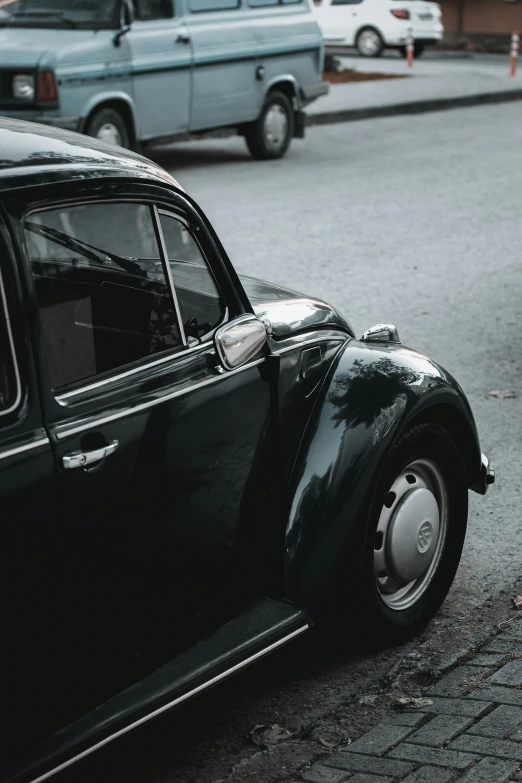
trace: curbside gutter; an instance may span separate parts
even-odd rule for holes
[[[340,109],[311,114],[307,114],[307,128],[312,126],[377,118],[442,111],[451,109],[510,102],[522,100],[522,89],[489,92],[448,98],[425,99],[385,105],[381,105],[352,109]]]

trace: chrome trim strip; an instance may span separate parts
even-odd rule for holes
[[[247,666],[301,634],[310,628],[308,623],[279,640],[222,673],[202,684],[180,697],[157,709],[126,727],[121,729],[105,739],[100,741],[52,770],[30,781],[30,783],[41,783],[51,777],[114,740],[183,702],[209,687],[219,682],[239,670]]]
[[[188,344],[186,338],[182,320],[176,291],[172,276],[161,224],[157,205],[154,203],[151,209],[156,237],[159,247],[164,273],[167,278],[174,304],[181,340],[184,347]]]
[[[64,404],[70,399],[90,391],[121,380],[125,378],[165,363],[177,360],[186,356],[199,350],[213,349],[213,342],[211,338],[202,343],[186,349],[182,351],[174,351],[161,358],[132,368],[126,371],[71,391],[56,396],[55,398],[59,403]]]
[[[8,458],[40,447],[46,445],[50,445],[50,441],[49,438],[45,437],[31,443],[8,450],[4,451],[0,451],[0,460]]]
[[[271,351],[275,355],[280,355],[287,352],[298,349],[302,347],[307,345],[314,344],[322,342],[337,342],[342,343],[346,342],[352,338],[348,336],[346,338],[342,337],[321,337],[304,341],[288,346],[277,351]]]
[[[22,392],[21,383],[17,361],[14,345],[10,320],[4,288],[3,278],[0,270],[0,300],[4,313],[4,320],[7,332],[7,335],[11,353],[15,379],[16,391],[15,400],[9,408],[4,409],[0,409],[0,416],[4,416],[10,413],[17,408],[20,403],[22,396]]]
[[[217,382],[225,378],[264,363],[265,358],[262,358],[230,371],[224,371],[217,375],[206,380],[188,386],[188,387],[171,392],[160,397],[137,405],[118,412],[60,432],[55,431],[57,440],[62,440],[76,434],[128,416],[148,409],[164,402],[189,393],[195,389],[199,389]]]

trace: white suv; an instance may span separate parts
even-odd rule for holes
[[[396,48],[405,56],[408,31],[411,27],[415,43],[415,56],[420,56],[426,45],[435,44],[441,40],[443,33],[440,4],[428,0],[323,0],[313,8],[317,19],[322,29],[324,41],[327,46],[351,47],[355,46],[361,55],[369,57],[378,57],[385,48]]]

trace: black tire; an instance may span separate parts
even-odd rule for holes
[[[356,40],[356,47],[359,54],[364,57],[379,57],[382,55],[384,48],[384,42],[379,32],[374,28],[367,27],[359,31]],[[367,44],[370,40],[374,40],[374,46],[370,48]]]
[[[86,124],[84,131],[86,135],[115,143],[119,146],[129,149],[131,148],[131,141],[128,127],[124,119],[116,109],[106,107],[98,110],[93,113]],[[103,128],[110,128],[114,129],[115,139],[103,138]],[[119,139],[115,140],[117,134]]]
[[[468,506],[467,478],[465,465],[460,451],[450,434],[438,424],[424,423],[413,427],[400,436],[387,458],[371,508],[366,546],[364,553],[364,567],[356,619],[367,642],[380,647],[400,642],[421,630],[437,612],[447,595],[458,567],[466,532]],[[418,599],[401,610],[400,602],[392,609],[389,604],[399,592],[384,596],[375,571],[375,555],[392,543],[393,520],[399,518],[397,512],[410,490],[399,500],[393,500],[390,507],[391,488],[398,476],[408,478],[408,469],[416,460],[418,464],[435,465],[443,483],[446,501],[446,534],[440,545],[440,553],[433,558],[433,573],[430,580],[427,575],[424,592],[419,592]],[[382,539],[378,527],[382,522],[382,515],[391,517],[387,541]],[[415,528],[414,548],[420,552],[421,528]],[[422,586],[423,575],[412,583]],[[439,511],[442,503],[437,499]],[[414,491],[422,488],[414,485]]]
[[[247,126],[244,133],[247,146],[251,154],[255,159],[262,160],[279,159],[286,153],[294,133],[294,114],[290,100],[285,94],[275,90],[268,93],[262,110],[257,120]],[[280,120],[286,125],[281,135],[271,138],[268,133],[266,125],[267,117],[272,110],[275,110]]]
[[[414,43],[414,57],[416,58],[421,57],[425,49],[425,45],[418,43]],[[407,54],[406,46],[399,46],[398,50],[402,57],[406,58]]]

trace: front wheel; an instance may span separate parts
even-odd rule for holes
[[[356,48],[360,55],[366,57],[380,57],[384,49],[384,42],[378,31],[372,28],[365,28],[358,33],[356,41]]]
[[[467,521],[467,479],[465,466],[460,451],[448,431],[433,422],[413,427],[400,436],[387,459],[371,509],[364,564],[359,620],[371,639],[379,643],[400,641],[418,631],[427,624],[442,604],[452,584],[459,562],[464,541]]]
[[[268,93],[261,113],[256,121],[248,125],[245,131],[245,139],[248,148],[253,157],[259,160],[264,160],[281,158],[288,149],[294,130],[294,116],[290,100],[285,94],[278,91]]]
[[[94,112],[89,119],[85,128],[85,134],[111,144],[126,148],[130,148],[130,141],[129,132],[125,121],[118,111],[110,107],[106,107]]]

